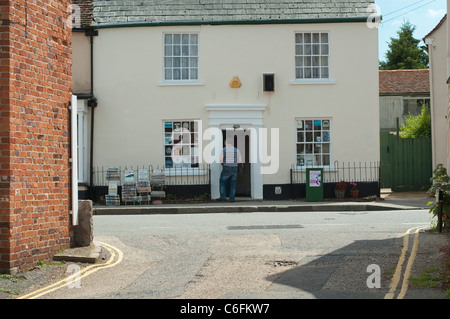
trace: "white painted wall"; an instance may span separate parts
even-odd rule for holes
[[[447,83],[447,69],[443,67],[447,61],[447,20],[429,36],[429,40],[433,42],[428,47],[428,51],[430,58],[430,83],[432,127],[433,170],[439,164],[447,165],[448,151],[448,143],[449,129],[447,117],[449,96]]]
[[[379,161],[379,118],[377,30],[368,28],[365,23],[342,23],[337,24],[189,26],[100,29],[95,41],[94,53],[95,95],[98,100],[95,116],[94,166],[163,164],[163,152],[162,119],[198,119],[203,121],[203,130],[209,126],[211,113],[207,105],[226,105],[230,106],[263,105],[262,120],[264,128],[279,128],[280,169],[277,174],[262,176],[265,184],[289,183],[289,169],[296,159],[296,117],[332,118],[332,161]],[[199,80],[205,84],[194,86],[162,86],[163,74],[163,32],[199,32]],[[295,32],[330,31],[330,78],[335,84],[292,84],[295,75],[294,66]],[[262,73],[275,72],[275,93],[262,92]],[[229,83],[233,76],[238,76],[243,86],[238,89],[229,88]],[[243,125],[252,122],[236,118]],[[235,110],[233,116],[244,113]],[[225,122],[229,127],[234,119]]]

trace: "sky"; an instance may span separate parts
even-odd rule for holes
[[[424,36],[434,29],[434,28],[445,15],[447,8],[447,0],[375,0],[375,4],[378,5],[382,17],[382,21],[379,29],[379,61],[385,61],[385,55],[388,49],[388,44],[391,38],[398,38],[397,33],[404,21],[408,21],[416,27],[413,37],[420,40],[419,46],[424,45],[422,40]]]

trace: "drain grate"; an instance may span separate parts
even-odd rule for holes
[[[270,229],[293,229],[304,228],[303,226],[299,225],[250,225],[246,226],[227,226],[227,229],[230,230],[251,230]]]

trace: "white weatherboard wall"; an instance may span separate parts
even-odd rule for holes
[[[203,130],[212,125],[222,128],[231,127],[234,122],[246,128],[253,123],[240,116],[246,114],[238,108],[248,106],[262,106],[258,113],[261,117],[261,128],[279,128],[280,167],[278,173],[259,177],[261,185],[252,184],[252,191],[259,190],[251,196],[258,198],[262,195],[262,184],[289,184],[289,171],[296,158],[296,118],[331,118],[332,161],[379,161],[379,120],[377,30],[367,28],[366,23],[338,23],[331,24],[242,25],[143,27],[100,29],[94,43],[94,53],[95,95],[98,99],[95,121],[94,166],[129,165],[163,165],[163,120],[202,120]],[[163,84],[163,36],[165,32],[171,33],[194,32],[199,34],[199,81],[198,85],[169,86]],[[322,84],[294,84],[295,70],[295,32],[329,32],[330,44],[330,81]],[[275,92],[262,92],[263,73],[275,73]],[[218,113],[214,106],[226,106],[234,109],[232,116],[222,123],[218,123]],[[241,89],[230,88],[229,83],[235,75],[242,81]]]

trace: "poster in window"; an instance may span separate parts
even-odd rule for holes
[[[319,171],[310,170],[312,171],[309,171],[309,181],[310,187],[320,187],[321,185],[321,173],[320,169]]]
[[[325,128],[329,128],[330,127],[329,120],[323,120],[323,126],[324,130]]]

